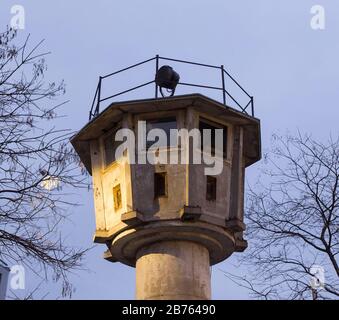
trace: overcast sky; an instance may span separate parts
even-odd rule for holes
[[[156,0],[92,1],[0,0],[0,22],[3,30],[11,21],[11,8],[15,3],[25,7],[25,29],[20,31],[20,38],[31,33],[32,43],[45,39],[44,48],[52,53],[48,58],[48,79],[64,79],[67,85],[66,99],[71,100],[62,112],[68,116],[63,121],[64,126],[77,130],[87,123],[90,105],[99,76],[160,54],[160,55],[218,65],[223,64],[254,97],[256,116],[261,119],[263,148],[268,148],[272,133],[300,130],[321,139],[326,139],[330,133],[338,135],[339,69],[339,4],[337,0],[286,0],[282,1],[262,0],[185,0],[160,1]],[[134,299],[135,270],[119,263],[113,264],[101,259],[105,246],[97,245],[88,255],[84,262],[89,271],[77,272],[71,277],[76,290],[73,298]],[[77,196],[82,203],[81,207],[75,209],[71,220],[64,226],[68,242],[83,247],[91,246],[95,227],[92,193],[85,191]],[[249,298],[246,290],[238,288],[225,278],[220,270],[237,271],[233,265],[235,261],[234,257],[212,268],[213,299],[228,299]],[[115,83],[107,83],[106,93],[127,89],[135,84],[152,80],[153,69],[139,69],[138,75],[130,73]],[[210,84],[218,80],[218,76],[204,71],[198,74],[191,70],[176,66],[182,78]],[[313,30],[310,23],[312,16],[310,10],[313,5],[322,5],[325,10],[325,30]],[[247,181],[254,181],[259,166],[255,165],[247,171]],[[59,288],[51,284],[45,290],[51,293],[46,297],[53,298],[59,294]],[[27,285],[30,289],[38,280],[27,274]],[[138,97],[134,95],[125,95],[118,100],[123,100]],[[141,94],[148,95],[147,89]],[[186,93],[181,88],[178,93]]]

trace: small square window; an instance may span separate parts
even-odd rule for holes
[[[117,184],[113,189],[113,194],[114,206],[114,210],[116,211],[122,208],[122,200],[120,184]]]
[[[154,196],[155,198],[162,197],[166,197],[167,195],[167,176],[165,172],[160,172],[162,173],[155,173],[154,176]]]
[[[207,176],[206,193],[206,200],[211,201],[215,201],[216,199],[216,195],[217,181],[216,177],[212,176]]]

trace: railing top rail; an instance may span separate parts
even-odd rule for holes
[[[170,58],[159,56],[159,59],[164,60],[176,62],[187,64],[196,65],[206,67],[218,69],[221,69],[221,66],[212,65],[208,64],[199,63],[185,60],[182,60]]]
[[[158,87],[154,80],[150,81],[126,90],[120,92],[107,97],[102,98],[101,95],[102,80],[113,76],[120,73],[139,66],[145,64],[154,60],[156,61],[156,72],[158,69],[160,60],[170,61],[204,67],[221,70],[221,75],[222,86],[220,87],[206,85],[200,84],[195,84],[183,82],[179,82],[178,85],[197,87],[209,89],[214,89],[222,91],[223,95],[223,103],[226,107],[226,97],[229,97],[240,109],[243,113],[250,114],[246,111],[249,106],[251,106],[251,115],[254,116],[254,105],[253,98],[239,83],[228,71],[226,71],[223,65],[218,66],[214,65],[195,62],[190,61],[186,60],[175,59],[156,55],[156,56],[108,74],[99,77],[99,81],[97,86],[92,105],[90,110],[89,117],[90,120],[99,114],[100,107],[100,103],[102,102],[123,94],[151,84],[155,82],[155,98],[159,97],[158,96]],[[225,79],[224,75],[227,75],[228,78],[233,81],[250,100],[248,102],[244,108],[227,90],[225,84]]]
[[[103,76],[100,78],[104,79],[110,77],[114,75],[122,72],[136,67],[151,61],[156,59],[156,57],[154,57],[143,61],[130,66],[119,70]]]

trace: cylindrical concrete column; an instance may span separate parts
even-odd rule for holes
[[[200,300],[206,300],[211,298],[211,290],[209,252],[204,246],[190,241],[162,241],[144,247],[138,251],[136,267],[136,298],[140,300],[191,300],[195,299]]]

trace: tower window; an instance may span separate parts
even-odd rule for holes
[[[115,154],[118,147],[118,146],[123,143],[120,141],[116,141],[115,138],[116,133],[119,129],[119,128],[115,130],[105,138],[104,139],[103,143],[104,141],[105,160],[105,166],[107,166],[114,162],[116,159]]]
[[[166,135],[167,141],[164,141],[163,145],[160,146],[162,147],[171,146],[171,141],[170,137],[171,129],[177,129],[177,126],[176,117],[168,117],[170,118],[165,118],[154,120],[149,120],[146,122],[147,126],[147,135],[150,130],[155,129],[159,129],[163,130]],[[147,149],[151,147],[156,141],[147,141]],[[174,139],[176,143],[176,141],[178,139]]]
[[[223,138],[222,145],[222,150],[216,150],[223,153],[224,158],[227,158],[227,127],[218,124],[204,119],[201,119],[199,123],[199,128],[201,136],[201,150],[207,152],[211,152],[212,156],[216,155],[215,154],[216,149],[216,145],[215,141],[216,137],[215,130],[218,129],[222,129],[223,133],[222,138]],[[211,143],[210,148],[207,148],[206,143],[207,143],[205,140],[205,147],[204,144],[203,134],[204,130],[211,130]]]
[[[216,199],[216,195],[217,181],[216,177],[212,176],[207,176],[206,193],[206,200],[211,201],[215,201]]]
[[[122,200],[120,184],[117,184],[113,189],[113,194],[114,206],[114,210],[116,211],[122,208]]]
[[[166,197],[167,195],[167,176],[165,172],[160,172],[162,173],[155,173],[154,176],[154,194],[155,198],[162,197]]]

